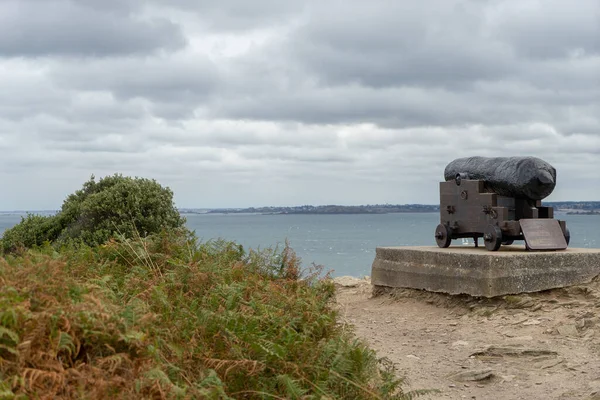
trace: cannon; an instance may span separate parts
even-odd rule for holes
[[[445,248],[449,247],[453,239],[473,238],[475,247],[478,247],[478,239],[482,238],[486,248],[491,251],[496,251],[503,245],[513,244],[515,240],[524,240],[526,250],[565,250],[570,242],[570,234],[565,221],[554,219],[554,211],[552,207],[543,207],[541,200],[551,194],[556,184],[556,170],[546,162],[536,157],[470,157],[457,159],[449,163],[444,172],[445,181],[440,183],[440,222],[435,231],[435,239],[439,247]]]

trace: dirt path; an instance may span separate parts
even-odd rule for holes
[[[373,298],[370,281],[351,278],[337,278],[338,304],[344,322],[354,325],[357,334],[366,339],[381,357],[389,357],[408,380],[407,389],[439,389],[439,393],[423,397],[430,399],[573,399],[600,400],[600,281],[588,285],[490,300],[461,296],[451,296],[412,290],[396,290]]]

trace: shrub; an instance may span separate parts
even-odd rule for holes
[[[83,188],[68,196],[58,213],[53,216],[28,215],[19,224],[5,232],[2,238],[2,249],[7,253],[22,247],[29,248],[43,243],[47,241],[59,244],[76,241],[92,246],[101,244],[118,235],[129,238],[139,235],[144,236],[159,232],[164,229],[181,228],[185,222],[173,204],[173,192],[168,188],[164,188],[154,180],[127,177],[118,174],[101,179],[97,183],[94,177],[84,183]]]
[[[60,231],[60,227],[57,220],[54,216],[46,216],[29,214],[21,218],[21,222],[12,228],[5,231],[1,240],[2,248],[5,252],[13,251],[19,248],[29,248],[42,245],[45,241],[49,241],[56,237]]]

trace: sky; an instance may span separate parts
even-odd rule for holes
[[[0,196],[0,210],[58,209],[68,194],[78,189],[93,174],[98,178],[116,173],[155,179],[173,190],[177,207],[196,208],[338,204],[437,204],[444,167],[455,158],[471,156],[537,156],[557,168],[557,187],[547,200],[600,200],[600,0],[523,0],[294,0],[0,0],[0,179],[4,186]]]

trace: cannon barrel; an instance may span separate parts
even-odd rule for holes
[[[445,181],[455,180],[458,174],[467,179],[481,180],[485,181],[485,187],[487,191],[496,193],[502,196],[540,200],[551,194],[556,184],[556,170],[548,163],[536,157],[497,157],[493,158],[479,157],[470,157],[455,159],[447,165],[444,172]]]

